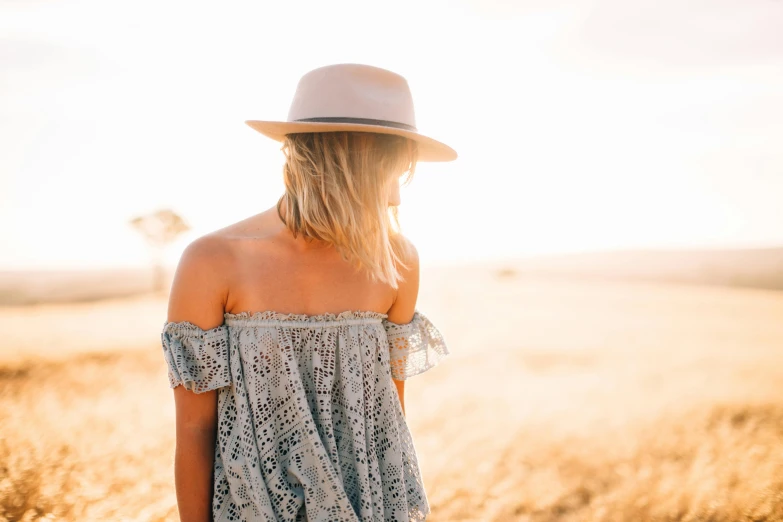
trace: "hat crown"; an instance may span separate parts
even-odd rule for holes
[[[403,124],[416,129],[415,116],[412,95],[406,79],[402,76],[386,69],[360,64],[336,64],[318,68],[307,73],[299,80],[287,117],[289,122],[318,118],[349,118],[378,120]]]

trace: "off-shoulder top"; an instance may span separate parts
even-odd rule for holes
[[[429,319],[417,310],[409,324],[388,322],[386,314],[367,311],[349,311],[338,314],[309,315],[268,312],[225,313],[223,325],[205,331],[190,322],[165,322],[161,336],[171,389],[180,385],[196,393],[218,390],[218,418],[214,465],[212,510],[214,521],[306,521],[310,522],[423,521],[430,511],[413,441],[392,378],[402,381],[436,366],[449,352],[442,336]]]

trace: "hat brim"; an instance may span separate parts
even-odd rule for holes
[[[349,123],[291,122],[248,120],[244,122],[258,132],[276,141],[283,141],[286,134],[321,132],[328,132],[347,131],[368,132],[397,135],[408,138],[418,143],[418,162],[441,162],[454,161],[457,157],[456,151],[447,145],[434,139],[414,131],[379,125]]]

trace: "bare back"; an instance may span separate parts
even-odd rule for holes
[[[397,299],[397,291],[387,284],[372,281],[364,274],[342,259],[333,246],[308,243],[301,237],[294,239],[273,207],[261,213],[212,233],[219,237],[229,251],[226,284],[227,288],[225,311],[231,313],[250,311],[272,311],[313,315],[361,310],[388,313]]]

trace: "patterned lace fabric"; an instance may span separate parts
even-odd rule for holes
[[[165,322],[161,338],[171,388],[181,385],[195,393],[218,390],[218,421],[214,468],[213,521],[282,521],[307,522],[423,521],[430,511],[413,442],[392,378],[404,380],[438,365],[449,353],[443,337],[427,317],[417,311],[409,324],[392,324],[383,313],[364,311],[317,315],[285,314],[270,311],[224,315],[224,324],[206,331],[188,322]]]

